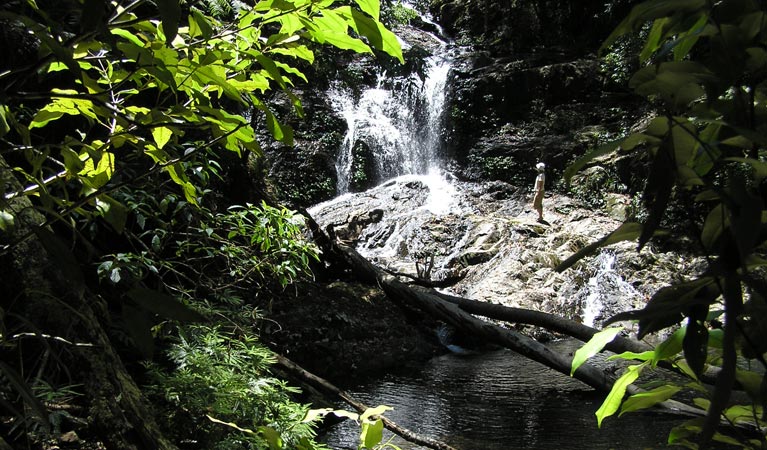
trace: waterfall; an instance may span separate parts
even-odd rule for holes
[[[643,297],[631,284],[625,281],[615,269],[616,255],[608,251],[603,251],[593,263],[596,268],[593,276],[576,296],[581,298],[582,318],[584,324],[590,326],[600,325],[605,318],[603,311],[608,306],[612,307],[618,302],[626,302]]]
[[[439,172],[441,168],[440,156],[442,144],[441,134],[446,82],[451,63],[447,57],[435,55],[427,59],[426,78],[422,81],[415,73],[405,78],[389,79],[385,73],[381,74],[375,87],[364,90],[356,99],[351,90],[336,84],[328,93],[332,106],[340,116],[346,120],[347,130],[336,163],[338,194],[349,192],[355,172],[355,150],[361,147],[373,158],[373,180],[375,184],[396,176]]]

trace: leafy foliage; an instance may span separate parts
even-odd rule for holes
[[[6,198],[22,195],[38,197],[56,220],[75,215],[102,216],[119,230],[125,218],[125,207],[109,195],[119,186],[132,183],[152,172],[163,172],[181,188],[187,202],[198,204],[200,193],[192,178],[191,168],[183,164],[199,153],[212,149],[261,153],[249,115],[258,110],[274,139],[291,144],[292,130],[282,124],[261,97],[273,88],[287,92],[298,114],[303,114],[299,100],[290,90],[296,81],[307,77],[290,62],[296,61],[313,62],[314,53],[306,43],[315,42],[371,54],[373,46],[402,60],[398,39],[379,22],[377,2],[359,1],[360,10],[327,2],[316,4],[303,0],[292,2],[261,1],[256,7],[243,11],[232,23],[223,23],[192,8],[183,18],[177,1],[158,2],[160,21],[140,17],[132,8],[116,3],[97,25],[102,34],[87,33],[70,40],[58,24],[32,2],[32,12],[45,20],[38,24],[32,17],[5,10],[4,16],[25,24],[41,42],[41,52],[48,55],[40,61],[41,77],[56,84],[48,90],[31,94],[23,90],[28,73],[22,70],[3,73],[6,84],[0,104],[1,136],[9,146],[5,153],[22,155],[25,163],[15,166],[15,172],[27,186],[22,192],[5,192]],[[137,174],[127,175],[123,163],[132,159],[141,158],[151,167]],[[4,228],[19,213],[2,206]],[[349,35],[352,31],[368,41]],[[30,99],[40,106],[28,107]]]
[[[290,395],[296,391],[280,380],[269,375],[268,368],[272,361],[270,352],[259,344],[255,336],[227,331],[217,327],[195,325],[183,327],[167,353],[172,367],[165,369],[157,365],[151,365],[149,373],[153,384],[149,386],[154,395],[161,396],[167,403],[162,417],[166,417],[168,430],[175,430],[177,439],[194,439],[201,448],[220,449],[249,448],[285,448],[308,449],[317,448],[312,440],[314,433],[309,422],[303,420],[308,408],[292,402]],[[237,426],[220,426],[231,423]]]
[[[268,98],[277,91],[290,100],[296,116],[304,113],[293,86],[309,81],[301,69],[311,64],[318,44],[365,53],[384,52],[402,62],[398,39],[380,23],[378,1],[362,0],[352,3],[301,0],[225,1],[136,0],[39,2],[14,0],[0,4],[0,22],[23,44],[28,60],[0,57],[0,180],[0,257],[5,258],[34,237],[71,285],[63,296],[98,299],[99,316],[126,360],[151,358],[158,333],[174,333],[167,320],[188,323],[212,317],[224,318],[241,332],[187,324],[173,351],[187,352],[188,360],[176,353],[175,365],[157,367],[157,389],[184,386],[193,390],[176,400],[195,410],[194,421],[209,403],[242,415],[238,407],[248,402],[247,418],[262,427],[257,437],[231,437],[243,445],[271,446],[279,440],[311,449],[310,434],[300,422],[304,409],[284,402],[290,390],[262,373],[267,360],[251,334],[237,327],[257,316],[252,297],[309,275],[309,263],[318,252],[303,239],[300,215],[269,205],[247,191],[241,206],[232,206],[213,191],[230,175],[224,169],[261,155],[260,126],[274,139],[291,145],[294,133],[269,106]],[[22,423],[39,426],[45,436],[50,416],[40,398],[52,392],[29,387],[73,385],[67,378],[88,376],[69,370],[72,358],[67,351],[51,350],[44,339],[79,345],[35,327],[38,317],[24,316],[24,292],[0,302],[0,337],[3,351],[1,408]],[[20,345],[6,343],[7,336],[36,336],[39,349],[22,354]],[[61,316],[80,314],[62,298],[51,298],[48,304]],[[207,391],[214,376],[228,381],[213,392]],[[180,366],[195,366],[196,373],[184,372]],[[84,331],[72,324],[72,335]],[[201,421],[212,431],[213,420]]]
[[[655,358],[670,360],[696,381],[707,367],[716,366],[721,369],[715,389],[706,404],[707,418],[689,423],[671,435],[672,442],[693,446],[689,439],[696,434],[703,447],[713,440],[735,442],[747,447],[764,447],[764,438],[732,440],[716,431],[721,418],[727,419],[729,397],[741,370],[736,368],[736,360],[741,357],[767,368],[764,344],[767,339],[763,325],[767,290],[763,281],[767,240],[767,193],[765,189],[767,128],[767,58],[764,48],[767,41],[767,12],[762,2],[749,1],[653,0],[639,3],[603,44],[605,49],[617,39],[651,24],[639,56],[642,67],[633,74],[628,86],[657,106],[658,114],[643,130],[593,151],[568,168],[568,176],[595,157],[616,151],[644,153],[651,168],[643,195],[649,214],[636,237],[641,249],[659,229],[676,192],[691,192],[705,214],[689,218],[689,241],[698,243],[698,250],[709,258],[708,269],[701,275],[658,291],[643,310],[620,314],[611,320],[639,320],[639,337],[676,325],[686,318],[682,339],[673,336],[673,350]],[[766,424],[761,413],[767,403],[767,397],[761,394],[753,397],[753,404],[740,407],[750,410],[750,425],[763,432]],[[668,387],[623,403],[626,411],[664,399],[674,389]],[[593,245],[606,245],[615,240],[610,236]],[[765,377],[748,371],[764,385]],[[711,342],[715,331],[722,333],[717,342]],[[601,414],[616,411],[612,406]]]

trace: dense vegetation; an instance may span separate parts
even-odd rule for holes
[[[658,113],[638,132],[597,149],[572,165],[570,174],[594,158],[614,151],[644,154],[650,168],[643,195],[649,213],[643,224],[626,223],[598,245],[626,239],[638,239],[640,249],[665,226],[674,229],[675,237],[707,258],[708,266],[704,272],[657,292],[642,310],[618,314],[611,321],[638,320],[640,337],[683,323],[682,327],[654,351],[621,355],[625,359],[642,361],[622,374],[597,415],[600,421],[619,410],[627,385],[635,380],[642,371],[663,361],[670,362],[690,379],[682,383],[661,385],[648,392],[633,395],[622,403],[621,413],[645,408],[676,395],[681,390],[694,390],[694,403],[707,411],[706,417],[689,421],[674,430],[668,441],[692,447],[709,445],[712,440],[749,448],[763,448],[767,400],[765,345],[767,341],[767,287],[765,279],[767,240],[767,166],[765,148],[767,128],[767,12],[762,2],[740,1],[707,2],[702,1],[649,1],[636,6],[603,45],[610,46],[622,35],[643,31],[646,37],[639,57],[641,68],[630,78],[629,87],[652,103]],[[683,223],[670,223],[665,219],[673,204],[684,206]],[[710,393],[700,379],[711,367],[718,369],[714,388]],[[748,393],[748,402],[735,401],[733,394],[736,386]],[[721,421],[735,427],[727,435],[716,431]],[[616,327],[597,338],[593,345],[599,347],[599,340],[616,335]],[[563,268],[592,248],[563,263]]]
[[[294,135],[269,102],[288,103],[297,117],[304,113],[292,86],[311,81],[307,75],[320,46],[403,58],[397,39],[383,24],[377,0],[338,4],[332,0],[194,1],[10,0],[0,6],[2,51],[0,64],[0,293],[0,448],[46,448],[68,441],[87,448],[318,448],[311,422],[328,413],[297,403],[294,389],[268,371],[274,356],[257,340],[259,314],[293,281],[308,276],[320,257],[316,246],[305,239],[302,216],[273,203],[261,191],[258,169],[263,134],[289,145]],[[609,65],[621,67],[617,83],[638,66],[628,85],[658,112],[640,131],[599,148],[572,164],[567,176],[607,153],[635,154],[650,168],[644,189],[647,213],[644,223],[628,223],[563,264],[562,269],[600,245],[637,238],[641,247],[668,227],[691,248],[708,257],[708,269],[688,281],[659,291],[644,310],[621,314],[612,320],[639,320],[640,336],[684,324],[654,351],[621,355],[640,362],[623,373],[597,415],[600,422],[611,414],[649,407],[689,389],[696,393],[694,403],[708,413],[677,428],[669,440],[689,447],[706,446],[713,440],[752,448],[765,448],[767,289],[765,282],[767,142],[767,10],[756,1],[654,0],[637,5],[604,44]],[[683,383],[661,385],[623,400],[627,387],[644,370],[668,363],[690,378]],[[378,445],[381,423],[359,415],[366,447]],[[618,332],[617,327],[598,335],[575,359],[576,366]],[[626,61],[625,36],[645,39],[638,61]],[[394,22],[413,20],[412,12],[397,5],[387,13]],[[713,369],[717,380],[711,393],[702,381]],[[745,389],[748,401],[732,402],[735,388]],[[742,428],[716,429],[722,420]],[[543,15],[548,2],[531,2]]]
[[[291,144],[292,130],[280,122],[265,100],[278,94],[288,99],[299,117],[303,112],[299,98],[290,91],[294,83],[308,81],[302,70],[310,65],[320,44],[370,54],[374,48],[402,60],[398,39],[379,22],[379,2],[363,0],[351,6],[328,1],[182,2],[177,0],[104,2],[74,1],[4,1],[0,13],[4,51],[0,69],[0,175],[4,184],[0,210],[1,255],[0,362],[0,448],[53,446],[63,436],[81,446],[116,448],[315,448],[312,426],[302,421],[308,408],[294,402],[294,390],[268,373],[272,356],[256,339],[260,308],[267,308],[273,295],[298,278],[310,276],[309,267],[318,257],[316,248],[304,238],[302,216],[268,203],[247,171],[261,155],[258,137],[261,127],[277,140]],[[147,396],[156,410],[148,409]]]

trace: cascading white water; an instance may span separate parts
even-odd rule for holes
[[[603,310],[605,306],[619,299],[625,301],[636,298],[641,298],[641,294],[630,284],[625,281],[615,269],[616,255],[608,251],[603,251],[596,259],[594,263],[596,267],[595,273],[588,281],[579,294],[582,299],[582,320],[584,324],[592,327],[601,323]]]
[[[332,107],[347,121],[347,130],[336,164],[338,194],[349,192],[352,176],[355,146],[364,143],[375,160],[375,181],[379,182],[396,176],[412,174],[425,174],[440,170],[441,130],[445,99],[445,88],[451,60],[439,56],[428,58],[427,76],[423,82],[414,74],[404,79],[388,80],[385,73],[380,76],[376,87],[364,91],[356,100],[350,90],[336,86],[328,92]]]

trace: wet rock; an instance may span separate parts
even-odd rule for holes
[[[622,222],[607,212],[596,210],[577,200],[556,194],[549,194],[544,201],[544,213],[547,224],[537,223],[535,212],[529,210],[530,197],[525,193],[501,182],[483,183],[454,182],[452,195],[445,201],[450,206],[438,214],[428,209],[430,198],[438,194],[434,183],[422,178],[420,183],[412,177],[402,177],[366,192],[353,195],[314,208],[310,211],[319,223],[327,223],[343,211],[358,208],[361,203],[382,211],[380,220],[359,231],[357,240],[352,242],[360,252],[378,264],[394,271],[418,277],[417,264],[423,265],[424,254],[433,258],[433,269],[428,273],[433,281],[450,280],[448,292],[473,299],[552,313],[597,325],[618,312],[640,308],[656,290],[684,274],[702,268],[700,261],[649,245],[638,253],[634,242],[617,243],[583,259],[561,274],[554,268],[578,250],[615,230]],[[393,200],[405,193],[408,200]]]

